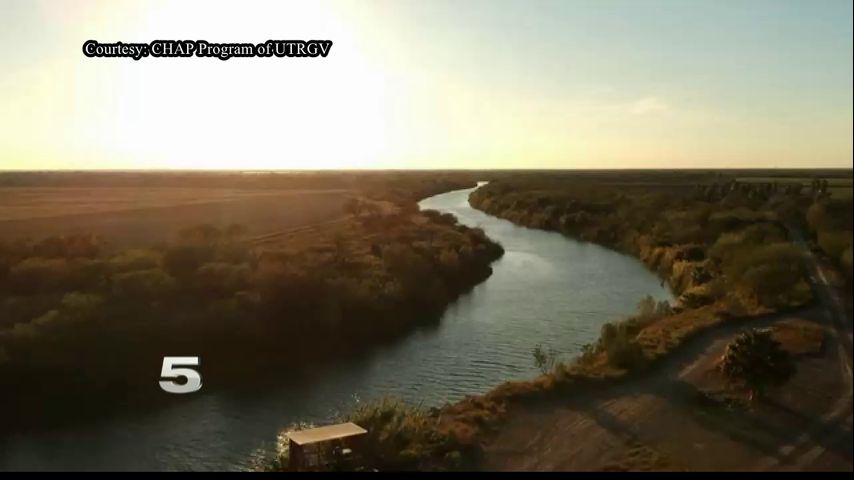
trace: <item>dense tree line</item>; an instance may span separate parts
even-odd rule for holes
[[[400,209],[381,215],[356,214],[336,227],[263,247],[253,247],[243,227],[203,225],[186,229],[172,244],[114,252],[93,235],[58,235],[34,241],[0,243],[0,385],[17,385],[15,395],[3,395],[2,403],[42,405],[62,397],[70,409],[75,398],[155,392],[163,355],[197,355],[203,357],[206,382],[212,388],[246,374],[269,370],[287,373],[286,368],[356,352],[372,344],[387,341],[419,325],[436,322],[449,302],[491,274],[490,264],[504,252],[480,230],[459,225],[454,217],[433,212],[416,213]]]
[[[604,245],[635,256],[660,273],[680,295],[680,306],[690,308],[706,305],[726,297],[748,299],[763,307],[773,309],[802,304],[810,299],[810,291],[797,247],[788,240],[785,224],[795,219],[803,223],[804,212],[811,199],[772,194],[772,189],[757,187],[770,195],[750,194],[753,190],[730,183],[728,188],[712,183],[701,189],[645,185],[619,186],[567,180],[559,182],[534,177],[494,182],[474,192],[470,198],[472,205],[487,212],[527,226],[558,231],[575,238]]]
[[[406,195],[409,200],[417,200],[427,195],[413,196],[417,193],[426,192],[434,194],[456,188],[464,188],[480,179],[473,173],[458,172],[354,171],[324,171],[280,172],[272,171],[250,172],[174,171],[105,172],[87,171],[78,172],[58,171],[0,172],[0,187],[153,187],[255,189],[348,189],[376,195],[388,189],[414,192]],[[446,188],[452,184],[455,188]]]
[[[817,201],[810,206],[806,213],[806,220],[811,234],[817,245],[828,258],[840,265],[849,282],[852,280],[852,209],[852,200],[850,197],[846,199],[824,198]]]

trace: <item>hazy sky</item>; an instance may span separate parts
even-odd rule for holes
[[[710,0],[416,1],[242,2],[116,1],[0,1],[0,169],[171,168],[291,169],[296,168],[491,168],[852,167],[852,2],[848,0]],[[235,58],[224,62],[213,58],[86,58],[80,49],[87,39],[147,43],[158,38],[257,43],[270,39],[333,40],[328,58]]]

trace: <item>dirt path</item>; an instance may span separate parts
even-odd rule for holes
[[[790,236],[801,248],[805,256],[805,265],[809,273],[814,292],[823,308],[821,313],[825,321],[830,327],[831,345],[835,350],[846,393],[818,420],[813,428],[802,433],[792,444],[783,446],[781,450],[784,454],[782,462],[773,460],[760,463],[761,467],[776,468],[785,468],[792,465],[799,470],[822,464],[828,455],[828,445],[833,446],[842,445],[847,446],[849,453],[852,448],[852,403],[854,403],[854,382],[852,382],[852,330],[851,319],[844,305],[839,289],[830,282],[822,264],[812,251],[800,232],[795,229],[789,229]]]
[[[511,412],[509,420],[486,447],[482,467],[487,470],[553,470],[650,469],[725,470],[852,470],[851,326],[836,289],[831,286],[812,253],[800,242],[805,251],[819,305],[789,314],[776,315],[747,323],[731,323],[700,335],[684,345],[661,366],[649,375],[600,390],[552,402],[519,407]],[[828,323],[830,333],[823,357],[800,360],[797,376],[785,387],[772,395],[767,404],[751,408],[728,406],[702,393],[720,382],[713,368],[728,342],[744,329],[765,326],[790,318],[799,318]]]

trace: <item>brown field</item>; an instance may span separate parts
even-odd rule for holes
[[[206,188],[186,188],[100,187],[92,188],[70,187],[14,187],[0,189],[0,239],[39,238],[51,235],[71,233],[93,233],[104,237],[112,247],[123,247],[148,245],[172,239],[182,228],[205,223],[221,226],[237,223],[247,226],[250,236],[268,234],[296,227],[327,221],[341,216],[343,204],[351,193],[347,190],[249,190]]]

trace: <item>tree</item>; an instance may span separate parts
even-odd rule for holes
[[[783,384],[795,374],[795,366],[792,358],[773,337],[770,329],[752,329],[739,335],[728,345],[720,366],[723,373],[734,383],[741,384],[749,389],[751,402],[758,397],[762,397],[767,387]]]

